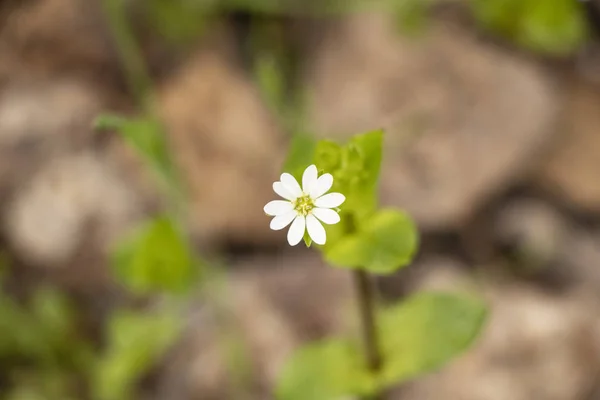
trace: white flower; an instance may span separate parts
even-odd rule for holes
[[[303,172],[302,187],[290,173],[283,173],[278,182],[273,183],[273,190],[280,196],[287,200],[275,200],[268,203],[264,208],[265,213],[275,217],[271,220],[270,228],[274,230],[280,230],[291,224],[287,237],[289,244],[294,247],[303,239],[306,228],[311,239],[316,243],[322,245],[326,243],[326,234],[321,222],[328,224],[334,224],[340,221],[338,213],[332,209],[341,205],[345,200],[345,196],[340,193],[334,193],[324,194],[332,188],[333,180],[332,174],[327,173],[318,177],[318,172],[315,165],[311,165]]]

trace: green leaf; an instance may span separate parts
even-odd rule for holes
[[[362,162],[361,185],[368,187],[376,187],[378,182],[382,158],[383,138],[383,130],[375,130],[364,134],[356,135],[350,142],[347,147],[350,151],[355,150],[359,157],[348,158],[355,163]],[[347,165],[345,169],[359,169],[354,165]]]
[[[49,339],[64,338],[72,328],[73,314],[67,299],[58,292],[54,290],[42,288],[36,291],[33,296],[32,303],[32,310],[33,316],[44,328]]]
[[[109,322],[107,351],[97,364],[92,385],[94,396],[100,400],[126,400],[132,398],[134,389],[139,378],[148,371],[174,342],[182,329],[182,321],[176,316],[166,311],[154,314],[142,314],[131,311],[120,311],[113,315]]]
[[[584,21],[578,10],[582,6],[575,1],[553,0],[555,1],[543,1],[531,2],[525,13],[530,17],[524,19],[519,38],[523,45],[534,50],[546,52],[558,55],[568,55],[578,48],[585,38],[587,33]]]
[[[418,243],[418,235],[416,227],[407,214],[393,209],[385,209],[378,212],[360,226],[355,234],[348,235],[340,239],[333,245],[325,249],[325,257],[327,261],[336,266],[348,268],[363,268],[372,273],[381,274],[389,274],[410,263],[416,251]]]
[[[292,137],[291,142],[289,146],[288,155],[284,164],[283,171],[290,173],[300,182],[304,171],[313,161],[313,154],[317,145],[313,136],[305,133],[295,133]]]
[[[0,298],[0,359],[23,358],[33,359],[40,364],[45,365],[53,365],[56,361],[56,351],[43,333],[45,329],[44,325],[27,310],[8,297],[2,295]]]
[[[332,141],[326,140],[320,140],[316,145],[314,151],[314,162],[320,172],[334,173],[340,166],[342,154],[342,147],[338,144]]]
[[[174,293],[185,293],[192,287],[197,276],[197,265],[184,236],[178,230],[173,221],[167,217],[161,216],[147,223],[139,230],[121,242],[117,247],[112,259],[112,266],[119,280],[133,292],[139,294],[146,294],[156,291],[164,291]]]
[[[116,115],[106,114],[98,117],[93,125],[98,129],[102,129],[115,130],[121,134],[127,143],[128,143],[146,159],[157,173],[164,179],[170,182],[175,179],[174,170],[168,151],[168,146],[166,141],[163,126],[155,119],[150,117],[132,118],[127,118]]]
[[[278,385],[276,389],[276,399],[281,400],[339,400],[344,396],[373,390],[375,379],[367,374],[362,366],[362,359],[357,350],[357,346],[353,346],[349,341],[336,339],[329,339],[318,342],[314,342],[303,347],[296,351],[286,365],[278,381]]]
[[[348,235],[336,241],[334,245],[325,248],[325,258],[327,262],[337,267],[352,268],[364,268],[364,265],[370,260],[372,253],[368,243],[364,240],[362,235],[358,234],[351,234],[353,235]]]
[[[318,144],[315,154],[315,163],[321,169],[332,174],[334,178],[334,183],[331,191],[340,192],[346,196],[346,200],[341,209],[353,214],[355,218],[359,220],[367,218],[375,210],[378,203],[377,193],[382,154],[383,131],[378,130],[354,136],[346,145],[342,147],[332,142],[323,141]]]
[[[483,27],[496,34],[513,41],[520,46],[539,53],[560,56],[567,56],[577,51],[583,44],[589,35],[589,28],[581,2],[572,0],[471,0],[471,6],[474,17]]]
[[[472,296],[432,292],[418,294],[401,303],[382,310],[378,313],[378,327],[383,365],[381,372],[375,376],[368,372],[358,344],[347,340],[337,339],[327,339],[304,346],[295,352],[284,368],[276,389],[277,400],[338,400],[346,396],[371,395],[439,368],[469,347],[481,331],[487,312],[484,303]]]
[[[483,326],[487,313],[485,304],[480,300],[467,295],[431,292],[417,294],[405,301],[382,311],[380,317],[380,340],[384,362],[384,366],[381,377],[383,386],[389,387],[409,380],[440,368],[451,359],[466,350],[475,341]]]
[[[375,211],[378,203],[377,189],[382,156],[383,130],[377,130],[354,136],[344,147],[330,140],[322,140],[317,143],[314,153],[314,162],[321,173],[332,173],[334,180],[331,191],[343,193],[347,200],[340,206],[341,211],[342,223],[326,227],[328,239],[324,249],[329,249],[343,238],[355,233],[356,223],[366,219]]]

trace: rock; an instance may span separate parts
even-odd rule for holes
[[[574,233],[574,227],[555,209],[542,201],[531,199],[521,199],[512,202],[503,207],[498,216],[495,231],[496,239],[499,246],[512,252],[525,267],[535,269],[544,268],[557,261],[562,259],[565,244],[569,241]]]
[[[390,16],[357,14],[342,20],[325,34],[316,53],[307,57],[309,64],[307,83],[313,94],[311,117],[318,132],[338,138],[382,127],[387,130],[381,185],[382,203],[403,207],[414,216],[422,229],[441,229],[457,225],[485,200],[504,187],[531,165],[537,153],[550,138],[555,124],[558,101],[550,77],[529,61],[478,40],[473,32],[443,20],[431,25],[426,35],[417,39],[405,38],[394,32]]]
[[[206,51],[193,58],[174,76],[166,82],[159,95],[162,116],[168,129],[173,150],[177,156],[179,165],[186,178],[195,233],[202,242],[209,243],[228,241],[250,244],[263,243],[276,238],[281,242],[281,235],[269,230],[269,220],[262,211],[264,205],[275,198],[271,184],[278,179],[284,156],[283,136],[276,127],[275,122],[263,105],[258,92],[252,84],[227,58],[212,51]]]
[[[52,281],[89,294],[91,289],[100,288],[108,279],[106,264],[109,246],[148,211],[148,202],[157,193],[141,189],[141,163],[122,150],[127,146],[121,141],[112,141],[106,146],[92,130],[93,119],[106,108],[105,92],[88,81],[65,77],[49,79],[16,79],[3,87],[0,95],[0,232],[14,258],[22,264],[39,268],[34,276],[44,275]]]
[[[344,306],[352,306],[350,297],[352,286],[347,271],[333,269],[323,265],[318,257],[310,256],[293,257],[285,255],[277,258],[260,257],[237,263],[228,285],[228,292],[221,297],[227,302],[221,305],[227,307],[231,331],[244,345],[247,358],[238,360],[238,373],[247,374],[247,387],[237,388],[249,399],[268,399],[283,367],[291,354],[301,343],[328,335],[343,328],[346,324]],[[168,362],[169,368],[159,384],[159,393],[172,400],[237,398],[230,392],[233,383],[218,343],[227,344],[218,340],[227,338],[225,331],[219,329],[217,320],[223,321],[223,307],[217,316],[214,304],[194,313],[193,324],[189,328],[189,333]]]
[[[16,81],[4,87],[0,95],[0,147],[23,147],[32,142],[45,141],[47,142],[74,138],[69,133],[76,129],[89,128],[95,115],[101,111],[102,104],[94,88],[83,81],[72,79],[59,79],[50,81],[35,80],[27,81]]]
[[[428,256],[414,264],[410,266],[406,272],[409,277],[412,273],[411,282],[411,286],[420,290],[439,291],[472,290],[476,289],[476,283],[474,279],[468,275],[468,267],[462,263],[449,257],[439,256]]]
[[[92,245],[104,251],[135,219],[140,217],[136,194],[130,184],[121,180],[119,172],[114,169],[99,156],[90,152],[83,152],[51,161],[40,170],[30,181],[23,184],[13,197],[3,216],[5,234],[12,248],[19,254],[21,258],[34,265],[49,267],[64,267],[77,251],[89,233],[89,223],[94,223],[98,241]]]
[[[559,262],[564,270],[564,274],[570,278],[571,283],[577,287],[580,291],[600,298],[600,271],[597,267],[600,262],[600,232],[597,230],[586,230],[581,228],[573,232],[573,234],[562,244]]]
[[[600,270],[596,267],[600,262],[600,232],[595,228],[580,224],[568,218],[542,200],[528,199],[517,199],[505,205],[499,213],[494,227],[495,245],[511,254],[511,267],[519,268],[518,272],[532,274],[552,280],[545,283],[554,283],[554,287],[586,293],[597,297],[600,292]]]
[[[573,208],[579,210],[596,213],[600,212],[600,188],[598,184],[598,177],[600,173],[600,160],[598,156],[600,149],[600,138],[598,134],[598,126],[600,126],[600,116],[597,111],[600,106],[600,87],[576,78],[569,86],[564,114],[564,121],[552,152],[547,156],[547,161],[540,169],[534,181],[561,199]]]
[[[0,36],[0,82],[12,80],[17,77],[41,76],[46,77],[58,73],[73,72],[82,73],[97,79],[104,76],[108,73],[118,71],[119,65],[117,56],[112,46],[112,39],[105,23],[105,19],[100,1],[80,0],[35,0],[22,3],[6,11],[2,18],[2,32]]]

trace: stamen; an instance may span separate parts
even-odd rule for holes
[[[305,196],[298,197],[293,203],[295,211],[304,216],[305,216],[309,215],[313,208],[315,207],[312,198],[308,195],[303,195]]]

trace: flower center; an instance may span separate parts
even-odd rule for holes
[[[304,216],[307,216],[315,206],[314,207],[314,203],[312,199],[309,195],[303,195],[305,196],[298,197],[293,203],[295,211]]]

